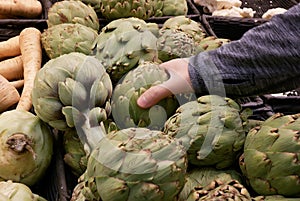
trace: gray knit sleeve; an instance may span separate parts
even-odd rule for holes
[[[216,94],[225,95],[229,97],[239,97],[271,93],[283,92],[300,87],[300,3],[287,11],[286,13],[275,16],[268,22],[253,28],[246,32],[241,39],[232,42],[212,51],[200,53],[190,58],[189,65],[189,72],[193,87],[198,94]]]

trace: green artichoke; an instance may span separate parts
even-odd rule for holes
[[[108,24],[104,27],[102,29],[94,45],[95,49],[94,51],[95,57],[101,61],[103,65],[106,69],[110,76],[113,83],[117,83],[121,78],[124,75],[130,70],[136,67],[140,62],[147,61],[158,61],[158,54],[156,46],[156,43],[159,30],[158,25],[154,23],[146,23],[144,20],[136,18],[121,18],[123,19],[114,20]]]
[[[186,201],[189,195],[198,188],[201,187],[209,185],[209,184],[215,180],[217,180],[223,182],[228,182],[232,180],[236,180],[242,183],[242,178],[241,174],[234,169],[219,170],[219,169],[214,168],[210,167],[204,168],[195,168],[195,167],[190,170],[187,171],[186,178],[186,182],[183,188],[178,197],[178,201]]]
[[[134,17],[139,18],[145,20],[155,15],[155,8],[158,8],[157,4],[161,5],[162,4],[162,0],[138,0],[140,1],[132,0],[101,0],[100,9],[100,11],[103,17],[110,20],[114,20],[122,18]]]
[[[77,24],[69,23],[63,23],[61,24],[54,25],[44,30],[41,35],[41,41],[43,48],[50,59],[52,59],[62,55],[74,52],[79,52],[88,55],[92,54],[93,44],[94,40],[96,40],[98,33],[97,31],[91,28],[81,24],[75,23]]]
[[[45,201],[47,200],[37,194],[33,193],[29,187],[24,184],[16,182],[14,182],[10,180],[6,181],[1,181],[0,184],[0,200],[3,201],[21,201],[19,200],[26,201]]]
[[[251,196],[249,192],[240,182],[236,180],[232,180],[225,182],[219,180],[215,180],[211,182],[211,183],[204,187],[199,187],[197,188],[191,193],[186,201],[213,201],[211,200],[220,201],[226,200],[243,201],[247,201],[251,200]]]
[[[195,48],[197,47],[195,42],[193,38],[188,34],[182,31],[175,29],[167,29],[163,30],[160,30],[160,35],[157,40],[158,57],[162,62],[168,61],[172,59],[179,58],[184,58],[192,56],[196,53],[197,49]]]
[[[163,0],[163,5],[162,12],[163,16],[174,16],[187,15],[188,13],[188,5],[186,0]]]
[[[167,201],[174,200],[184,185],[185,181],[185,175],[187,168],[186,153],[179,140],[165,135],[160,131],[150,130],[146,128],[128,128],[108,133],[106,137],[102,138],[98,145],[91,154],[88,161],[87,170],[81,178],[80,183],[76,186],[71,200],[84,201],[93,200],[112,201],[110,200],[135,201]]]
[[[112,84],[110,78],[105,69],[98,60],[92,56],[89,56],[82,53],[72,52],[53,59],[49,60],[37,74],[35,79],[32,96],[34,110],[40,118],[54,128],[63,131],[72,128],[79,129],[83,124],[86,128],[91,127],[98,126],[100,122],[105,121],[111,113],[110,100],[112,92]]]
[[[115,86],[113,94],[111,103],[112,109],[112,115],[118,127],[122,129],[132,127],[147,127],[151,129],[160,130],[163,128],[165,122],[170,116],[174,114],[179,105],[179,103],[173,95],[162,100],[156,105],[150,108],[146,109],[140,108],[136,103],[138,98],[144,91],[152,86],[160,84],[167,80],[169,76],[167,72],[161,68],[160,68],[158,64],[153,62],[143,62],[139,66],[132,70],[124,77],[120,83]]]
[[[54,25],[65,23],[78,23],[92,28],[98,32],[99,30],[99,24],[98,17],[95,11],[91,6],[84,3],[78,0],[72,0],[68,1],[59,1],[55,3],[49,8],[48,13],[47,23],[48,27],[50,27]]]
[[[218,48],[222,46],[223,45],[230,43],[230,40],[225,38],[218,38],[214,36],[208,36],[204,38],[203,38],[198,45],[198,52],[207,51],[213,50]]]
[[[300,171],[299,157],[300,153],[300,145],[299,141],[300,137],[300,114],[290,115],[276,114],[264,121],[261,125],[254,128],[247,134],[244,147],[244,152],[240,159],[240,167],[248,182],[255,192],[256,192],[260,195],[280,195],[288,197],[300,197],[300,181],[299,183]]]
[[[189,163],[202,167],[205,166],[214,166],[219,169],[227,168],[233,165],[242,150],[245,139],[245,133],[243,129],[243,120],[241,117],[241,107],[236,102],[229,98],[215,95],[206,95],[198,98],[197,100],[188,102],[182,105],[177,109],[176,113],[167,120],[164,126],[164,132],[168,135],[181,139],[183,141],[188,153],[188,159]]]
[[[207,36],[207,35],[204,29],[200,23],[186,16],[182,15],[178,16],[175,16],[171,17],[164,22],[161,28],[161,30],[170,29],[174,29],[182,31],[190,35],[194,40],[196,44],[201,43],[199,42]]]
[[[21,110],[12,110],[1,113],[0,117],[0,156],[1,154],[0,163],[0,179],[7,180],[11,180],[15,182],[19,182],[31,186],[37,183],[44,175],[51,161],[53,152],[53,136],[48,126],[37,116],[29,112]]]

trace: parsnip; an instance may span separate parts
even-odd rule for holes
[[[9,83],[9,81],[2,76],[0,74],[0,112],[2,112],[6,110],[17,103],[19,102],[20,97],[19,93],[15,87]]]
[[[42,5],[40,1],[36,0],[0,0],[0,14],[2,15],[21,16],[19,17],[34,18],[39,17],[42,13]]]
[[[21,54],[20,50],[19,41],[19,35],[15,36],[10,38],[10,39],[3,41],[0,42],[0,60],[4,59],[5,58],[10,57],[17,56]]]
[[[34,83],[34,80],[38,71],[40,70],[42,63],[42,55],[41,36],[41,32],[37,28],[29,27],[22,30],[20,34],[20,48],[23,62],[24,76],[24,86],[21,95],[20,99],[16,108],[18,110],[25,110],[29,111],[32,106],[32,91]]]
[[[20,55],[18,56],[7,59],[4,60],[0,62],[0,74],[6,78],[7,80],[12,81],[10,80],[15,80],[23,78],[23,67],[22,56]]]
[[[21,89],[24,85],[24,80],[22,79],[20,80],[10,81],[10,84],[16,88],[17,89]]]

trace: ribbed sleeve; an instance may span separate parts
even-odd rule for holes
[[[207,52],[200,53],[190,58],[189,65],[189,72],[193,87],[198,94],[207,94],[205,93],[225,95],[229,97],[239,97],[271,93],[283,92],[300,87],[300,3],[287,11],[286,13],[275,16],[269,21],[246,32],[240,40],[233,41],[215,50]]]

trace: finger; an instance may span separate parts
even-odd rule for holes
[[[160,101],[161,100],[173,94],[166,88],[161,85],[157,85],[152,87],[147,90],[138,98],[137,103],[140,107],[144,108],[148,108],[154,105]]]

